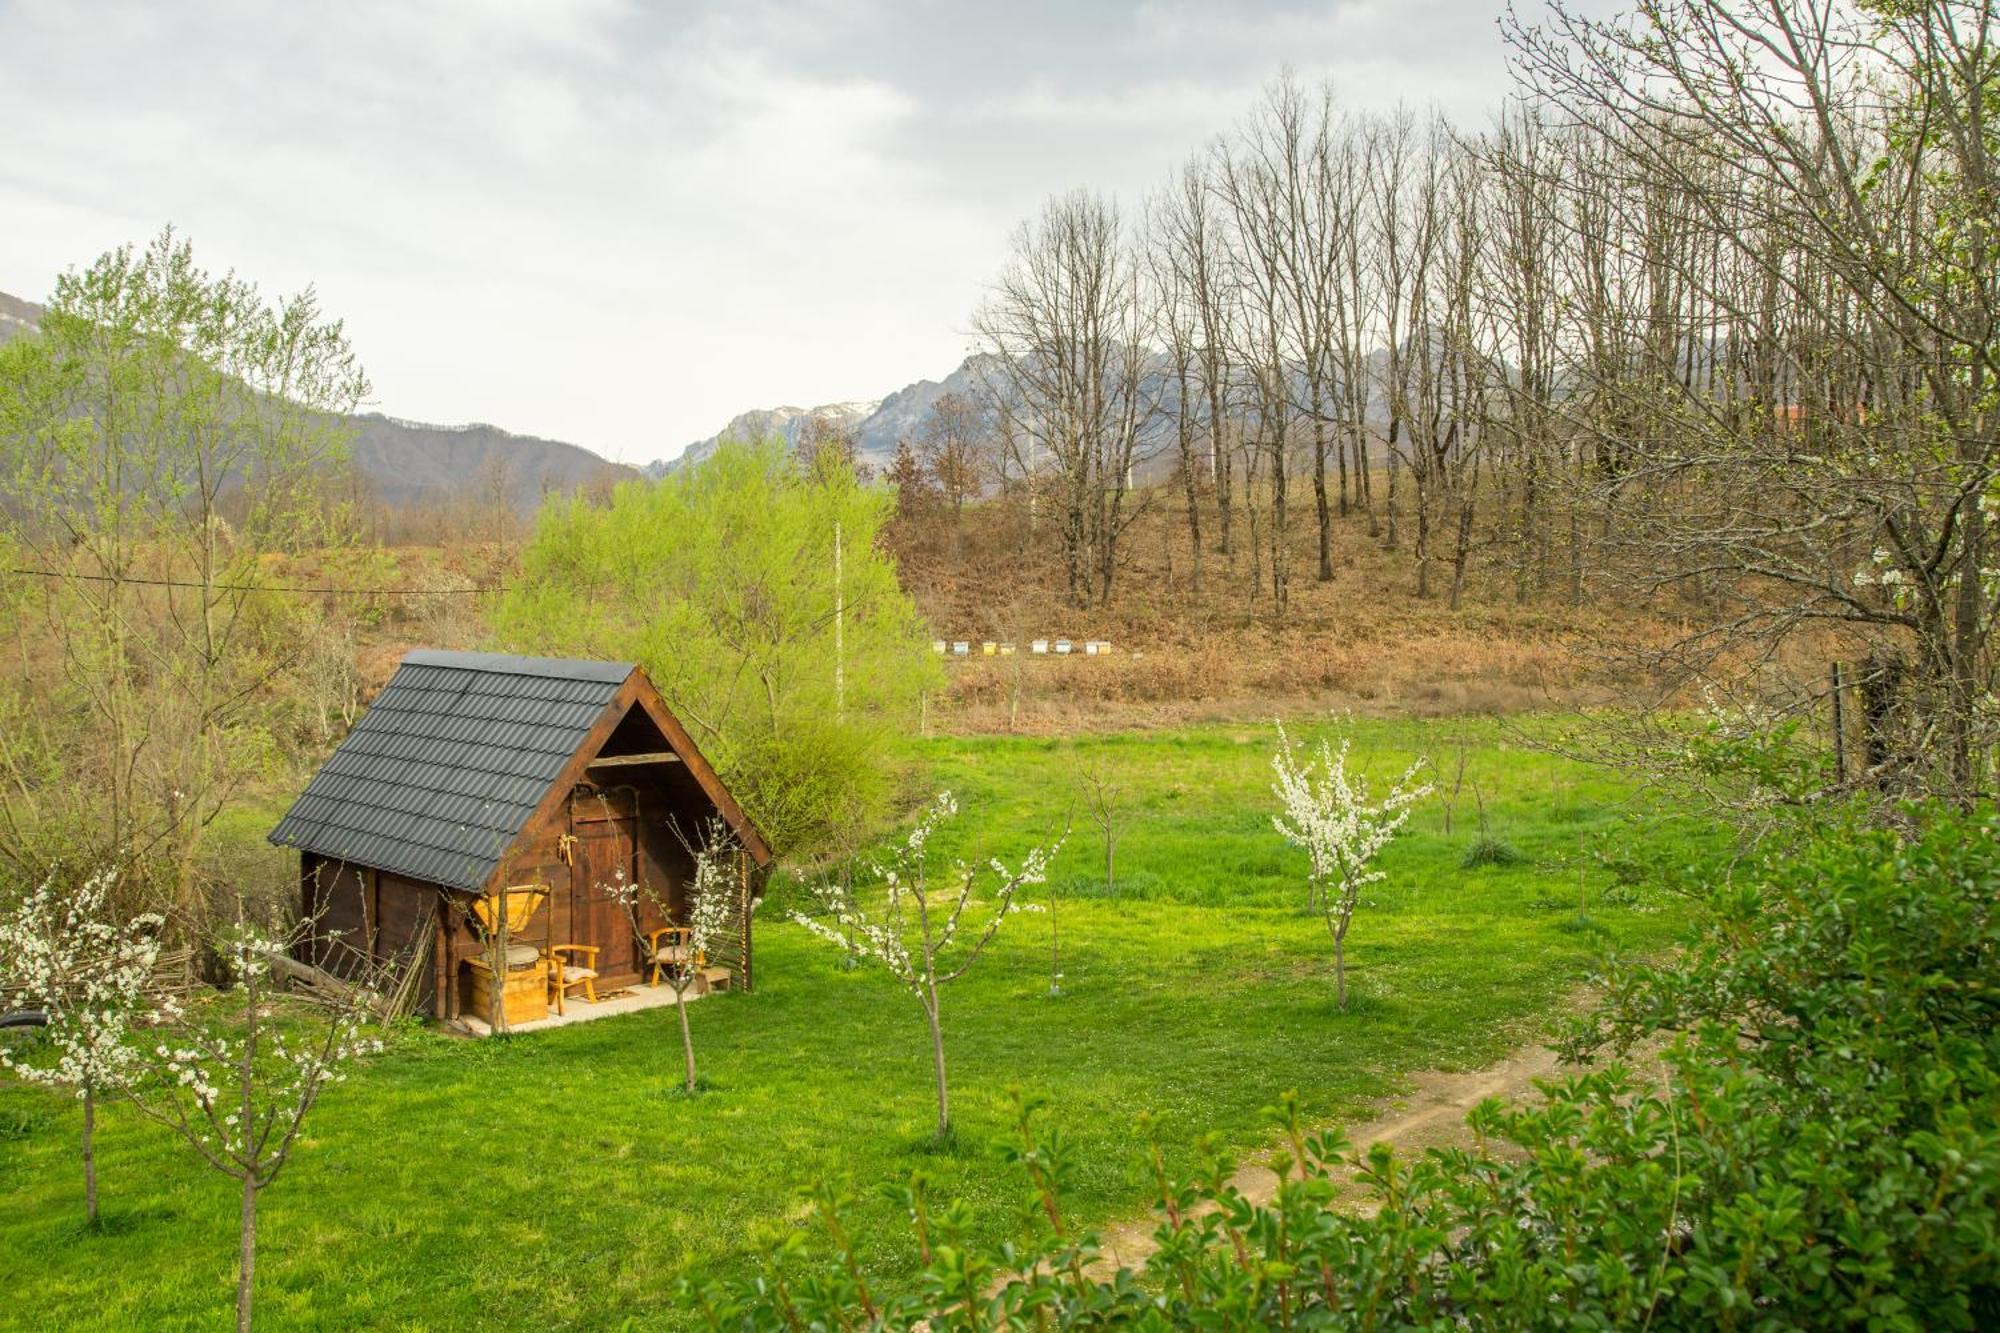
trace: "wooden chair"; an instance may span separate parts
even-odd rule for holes
[[[690,945],[691,931],[689,927],[668,925],[647,933],[646,962],[651,966],[650,985],[658,987],[663,970],[678,971],[700,961],[690,959]]]
[[[551,967],[550,983],[558,1014],[565,1013],[565,1001],[568,991],[579,985],[583,987],[588,1002],[597,1003],[594,982],[600,974],[596,965],[599,946],[572,944],[550,945],[547,951]],[[582,965],[572,965],[567,959],[570,954],[581,955],[585,960]]]
[[[510,940],[521,933],[548,896],[548,886],[544,884],[509,886],[501,893],[487,894],[471,902],[471,910],[479,923],[482,935],[494,932],[504,913],[505,930]]]

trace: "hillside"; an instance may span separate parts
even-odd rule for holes
[[[13,338],[36,330],[44,309],[37,304],[0,292],[0,343],[4,343]]]
[[[1075,607],[1066,598],[1059,546],[1048,523],[1001,499],[970,506],[957,524],[944,514],[895,521],[886,535],[905,585],[939,639],[968,642],[970,655],[948,659],[950,684],[933,717],[948,730],[1060,733],[1329,710],[1376,716],[1430,717],[1576,708],[1672,693],[1677,684],[1638,662],[1632,647],[1666,642],[1676,630],[1676,608],[1594,597],[1575,605],[1561,588],[1523,597],[1509,565],[1477,564],[1456,611],[1440,595],[1418,597],[1409,544],[1390,550],[1357,513],[1335,525],[1332,581],[1313,580],[1311,524],[1299,523],[1293,542],[1295,580],[1289,613],[1273,616],[1267,595],[1255,590],[1248,550],[1228,561],[1207,538],[1199,587],[1190,568],[1184,510],[1171,488],[1150,492],[1121,545],[1120,570],[1110,606]],[[983,656],[984,641],[1025,646],[1037,639],[1107,640],[1109,656]]]
[[[390,509],[437,504],[473,497],[488,501],[495,487],[504,485],[509,505],[524,515],[530,513],[546,494],[605,485],[640,475],[634,468],[608,460],[577,444],[514,434],[483,422],[457,426],[420,423],[369,411],[349,418],[355,432],[351,448],[353,461],[382,504]],[[38,304],[0,292],[0,342],[36,332],[44,309]]]
[[[446,502],[504,484],[510,505],[524,515],[532,512],[546,494],[604,485],[639,476],[634,468],[612,462],[576,444],[515,434],[485,423],[451,426],[408,421],[369,412],[351,418],[355,431],[350,455],[383,504],[391,508]]]

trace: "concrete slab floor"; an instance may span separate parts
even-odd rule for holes
[[[595,1004],[575,994],[565,1001],[565,1013],[558,1014],[552,1006],[545,1018],[513,1024],[509,1030],[515,1033],[535,1032],[618,1015],[672,1007],[677,999],[671,986],[663,984],[656,987],[641,984],[624,989],[620,994],[603,996]],[[469,1015],[462,1015],[450,1025],[470,1035],[482,1037],[491,1035],[492,1029],[485,1019]],[[698,982],[689,988],[686,998],[689,1003],[695,1003],[709,992]]]

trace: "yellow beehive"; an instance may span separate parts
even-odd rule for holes
[[[548,1016],[548,965],[546,960],[538,960],[529,967],[509,969],[501,992],[506,1021],[511,1025],[541,1020]],[[491,970],[483,960],[475,959],[467,963],[472,977],[469,1015],[491,1023],[493,1011]]]

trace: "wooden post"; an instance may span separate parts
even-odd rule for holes
[[[380,957],[380,914],[381,878],[379,869],[371,867],[365,870],[364,901],[366,911],[364,930],[367,956],[373,961]]]
[[[1847,775],[1847,766],[1845,758],[1845,734],[1842,672],[1840,663],[1836,661],[1831,664],[1831,685],[1833,745],[1836,786],[1844,786]]]
[[[318,918],[319,908],[317,890],[317,858],[314,853],[306,852],[301,855],[300,886],[301,919],[312,924],[297,946],[303,960],[316,965],[320,960],[319,953],[320,928]]]
[[[440,1021],[446,1019],[447,983],[450,974],[447,963],[448,941],[445,920],[448,898],[440,892],[434,923],[433,969],[434,993],[433,1016]]]
[[[844,595],[842,530],[840,521],[836,519],[833,526],[834,588],[834,646],[835,666],[834,670],[836,721],[844,721],[845,684],[844,661]]]
[[[737,854],[739,874],[739,907],[741,926],[743,989],[746,993],[752,990],[752,976],[753,968],[751,910],[749,883],[749,853],[739,847]]]

